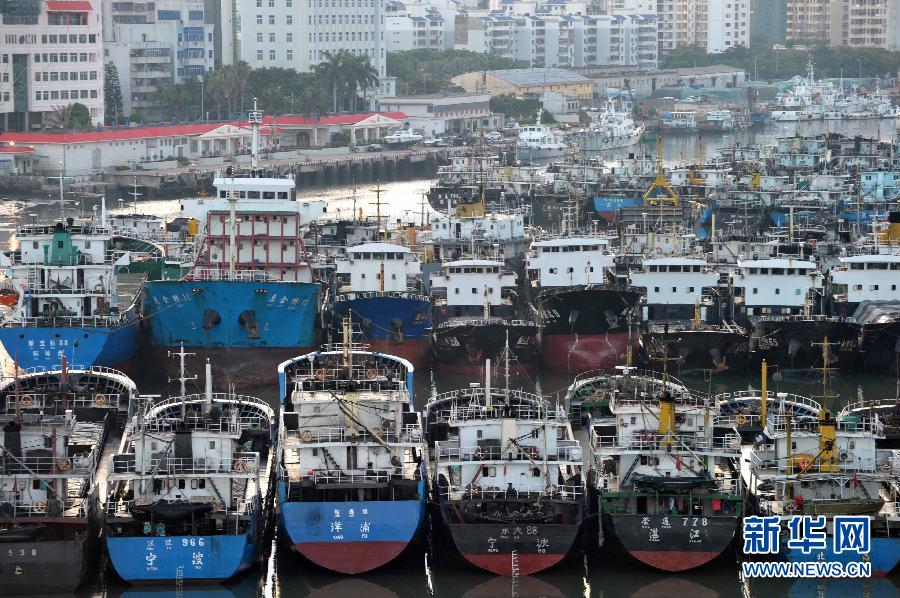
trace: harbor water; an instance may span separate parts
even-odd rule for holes
[[[77,592],[78,597],[133,596],[174,596],[247,597],[264,596],[344,598],[493,597],[628,597],[641,598],[688,596],[695,598],[788,596],[826,598],[842,596],[900,597],[900,571],[889,577],[866,580],[743,580],[736,559],[740,545],[699,570],[670,576],[605,554],[574,554],[562,564],[534,577],[496,577],[449,560],[445,554],[431,552],[427,533],[400,558],[374,573],[343,577],[302,562],[285,547],[274,545],[266,565],[252,570],[226,586],[200,586],[132,587],[119,580],[104,558],[97,566],[97,575]],[[664,140],[665,158],[673,163],[711,157],[719,147],[771,142],[776,137],[797,133],[804,135],[829,131],[891,138],[896,135],[895,121],[822,122],[776,125],[761,129],[720,133],[669,135]],[[826,406],[834,411],[848,401],[892,398],[898,395],[898,381],[893,377],[868,374],[840,374],[829,379],[828,390],[836,396]],[[383,184],[381,212],[394,220],[420,223],[431,211],[423,197],[432,181],[419,180]],[[0,243],[7,245],[17,224],[53,217],[59,213],[59,198],[55,196],[0,201]],[[356,187],[345,186],[313,191],[300,190],[299,196],[326,199],[329,217],[348,216],[362,209],[367,215],[375,214],[375,184]],[[679,376],[679,372],[672,370],[690,389],[711,395],[759,386],[758,373]],[[416,372],[416,406],[421,408],[429,397],[451,389],[467,386],[473,379],[426,370]],[[801,371],[777,376],[770,383],[769,389],[815,397],[823,394],[822,380],[816,371]],[[541,372],[512,380],[509,385],[561,399],[572,380],[568,375]],[[135,205],[109,197],[106,202],[113,211],[128,213],[133,211],[169,217],[178,217],[178,200],[144,201]],[[168,393],[175,390],[167,382],[163,368],[147,365],[136,380],[141,393]],[[249,388],[247,394],[258,396],[275,406],[278,400],[277,386]],[[96,205],[92,201],[68,200],[67,210],[89,215]],[[629,151],[655,152],[655,142],[650,141]],[[603,155],[610,161],[623,154],[621,149]],[[197,382],[190,392],[202,392],[202,382]]]

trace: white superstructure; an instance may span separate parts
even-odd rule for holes
[[[416,287],[415,278],[421,275],[421,257],[406,247],[390,243],[376,242],[349,247],[345,255],[336,258],[336,272],[349,278],[349,285],[340,291],[365,292],[403,292]]]
[[[634,270],[629,273],[629,282],[632,286],[645,288],[646,303],[643,307],[645,319],[654,320],[689,319],[694,317],[695,306],[700,305],[700,318],[705,321],[707,308],[703,299],[709,293],[709,289],[717,285],[720,277],[718,272],[702,259],[678,257],[643,260],[640,270]]]
[[[738,267],[732,274],[732,284],[735,289],[736,303],[742,302],[746,308],[747,317],[769,315],[799,315],[811,304],[813,293],[822,288],[822,274],[813,262],[786,258],[773,258],[756,260],[738,260]]]
[[[530,279],[537,282],[541,288],[601,284],[606,282],[607,272],[615,268],[614,256],[609,250],[609,240],[589,237],[573,237],[533,241],[530,251],[526,255],[526,267]]]

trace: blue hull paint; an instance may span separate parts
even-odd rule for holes
[[[10,359],[17,361],[20,367],[25,368],[40,366],[48,368],[60,367],[61,357],[65,356],[68,363],[86,367],[97,366],[116,367],[127,363],[133,356],[137,342],[137,322],[133,322],[110,328],[68,327],[8,327],[0,328],[0,343]]]
[[[415,297],[391,296],[374,296],[372,297],[359,297],[347,300],[335,300],[332,307],[332,333],[340,333],[342,319],[350,313],[352,322],[359,326],[364,340],[399,340],[394,325],[396,320],[402,323],[402,337],[407,340],[425,339],[430,338],[432,323],[432,306],[430,301]]]
[[[872,575],[886,575],[896,568],[900,560],[900,538],[872,537],[871,542],[871,550],[867,557],[872,566]],[[785,553],[787,558],[791,562],[816,562],[820,560],[831,562],[849,563],[863,562],[863,556],[852,552],[834,553],[833,548],[833,540],[829,535],[826,550],[814,550],[808,554],[801,553],[802,551],[787,549]]]
[[[173,581],[180,578],[186,581],[225,581],[254,565],[259,553],[257,543],[248,541],[247,535],[234,536],[174,536],[154,537],[150,536],[132,537],[107,537],[106,544],[113,566],[120,577],[129,583],[164,582]]]
[[[240,348],[244,349],[265,348],[304,348],[316,345],[315,330],[320,289],[319,283],[219,281],[152,281],[145,284],[143,292],[145,311],[149,317],[152,344],[159,347],[185,346],[195,348]],[[258,338],[253,338],[239,320],[241,313],[249,310],[254,311],[259,330]],[[214,310],[219,316],[219,323],[204,329],[204,318],[207,310]]]
[[[337,546],[342,543],[377,542],[398,542],[409,543],[414,537],[424,519],[425,509],[425,493],[424,480],[419,485],[419,499],[402,501],[326,502],[285,502],[285,484],[279,483],[278,488],[278,507],[281,527],[294,545],[306,543],[333,543]],[[340,522],[339,531],[333,531],[334,524]],[[349,516],[352,508],[353,516]]]
[[[625,207],[631,207],[643,204],[643,198],[600,197],[593,197],[593,203],[594,211],[600,215],[609,219],[614,218],[619,210]]]

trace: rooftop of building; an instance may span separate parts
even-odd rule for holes
[[[591,83],[590,79],[572,71],[560,68],[532,68],[528,69],[513,69],[488,71],[493,75],[511,84],[519,86],[531,86],[585,83]]]

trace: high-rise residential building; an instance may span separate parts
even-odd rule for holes
[[[652,69],[657,68],[657,18],[652,14],[596,15],[539,14],[518,15],[500,14],[469,18],[462,31],[457,31],[457,49],[497,54],[525,62],[532,67],[579,67],[597,65],[616,65]]]
[[[865,47],[897,50],[900,36],[900,23],[898,15],[900,11],[900,0],[843,0],[839,6],[839,14],[841,35],[840,40],[841,44],[853,47]]]
[[[844,0],[786,0],[786,41],[839,45],[841,36],[841,13],[840,6]]]
[[[107,62],[112,62],[117,68],[123,99],[122,112],[127,115],[152,107],[150,97],[159,86],[181,83],[188,78],[201,77],[215,65],[215,25],[206,22],[204,0],[163,0],[134,2],[105,2],[103,11],[104,29],[104,57]]]
[[[61,114],[58,109],[77,102],[87,106],[93,123],[102,123],[104,114],[103,72],[100,0],[47,0],[43,2],[4,2],[0,10],[0,124],[4,130],[31,130],[58,123],[53,123]]]
[[[785,42],[786,38],[787,0],[751,0],[751,43],[768,45]]]
[[[749,0],[658,0],[657,11],[665,37],[665,42],[661,41],[661,46],[665,51],[688,46],[699,46],[711,53],[720,52],[739,46],[750,46],[750,16]]]
[[[385,21],[385,48],[387,52],[421,49],[443,50],[452,48],[455,19],[458,9],[455,2],[425,2],[417,1],[403,2],[399,0],[386,0],[384,17]]]
[[[253,67],[281,67],[305,72],[325,60],[328,54],[346,50],[356,55],[368,56],[379,77],[384,81],[386,54],[384,29],[385,23],[385,0],[239,0],[239,10],[241,37],[241,57]]]

